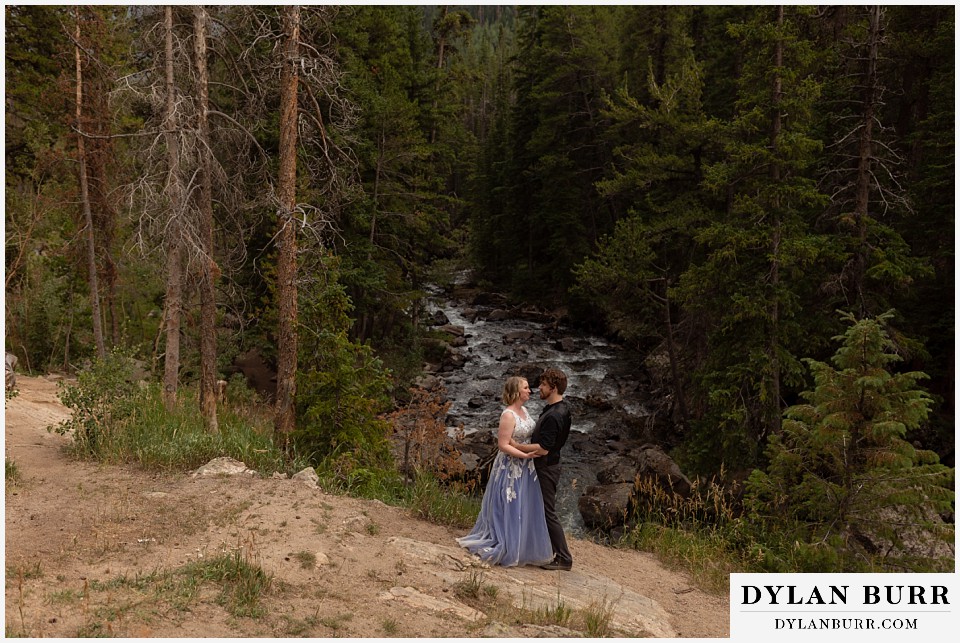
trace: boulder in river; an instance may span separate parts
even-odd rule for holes
[[[541,366],[531,363],[522,363],[508,370],[507,375],[517,375],[525,378],[528,382],[531,388],[536,388],[539,384],[540,378],[545,369]]]
[[[443,326],[438,329],[444,332],[455,337],[463,337],[465,333],[464,327],[459,325],[448,324]]]
[[[578,501],[578,508],[586,526],[590,528],[608,529],[626,523],[633,505],[633,497],[634,487],[633,483],[614,483],[616,484],[598,485],[588,487]]]
[[[684,497],[690,496],[691,482],[682,472],[677,464],[665,453],[658,446],[647,444],[641,447],[636,459],[637,465],[637,474],[642,481],[652,482],[656,486],[665,490],[670,490]]]
[[[487,400],[480,396],[476,396],[471,398],[468,402],[468,408],[481,408],[486,404]]]
[[[450,323],[449,319],[445,313],[441,310],[436,310],[432,315],[428,317],[428,324],[435,326],[442,326],[446,325]]]

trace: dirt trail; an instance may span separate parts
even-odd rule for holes
[[[611,635],[704,638],[729,637],[728,599],[695,589],[685,575],[665,569],[652,555],[603,547],[581,539],[570,542],[577,567],[570,573],[481,567],[453,542],[459,531],[418,520],[406,511],[377,502],[332,495],[298,481],[248,475],[207,477],[150,474],[130,467],[101,466],[70,460],[61,450],[67,439],[45,430],[69,414],[58,402],[54,380],[20,377],[18,396],[5,404],[5,454],[19,470],[19,483],[7,486],[5,497],[5,632],[7,636],[64,637],[107,635],[130,637],[534,637],[571,635],[567,629],[534,618],[516,606],[556,610],[558,602],[578,614],[600,598],[611,610]],[[231,614],[217,583],[190,583],[182,572],[191,563],[238,551],[273,578],[262,599],[263,613],[248,616]],[[496,588],[475,601],[462,596],[471,579]]]

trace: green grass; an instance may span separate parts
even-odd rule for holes
[[[181,572],[185,578],[202,582],[213,582],[220,585],[221,590],[216,602],[225,607],[230,614],[240,617],[259,617],[265,615],[265,609],[261,604],[260,599],[271,587],[272,577],[266,574],[259,566],[252,563],[238,551],[231,554],[226,553],[216,557],[192,563]]]
[[[573,614],[573,610],[567,606],[558,593],[557,604],[550,606],[542,606],[533,611],[532,622],[542,625],[556,625],[562,627],[569,627],[571,624],[571,618]]]
[[[291,555],[300,563],[301,569],[313,569],[316,565],[317,558],[315,554],[307,551],[301,551]]]
[[[41,561],[27,565],[15,565],[6,567],[6,578],[8,583],[15,579],[29,580],[42,578],[44,574],[42,568]]]
[[[340,613],[334,616],[323,617],[319,619],[319,623],[335,631],[339,631],[343,627],[344,623],[351,621],[353,618],[353,613]]]
[[[176,407],[168,411],[163,404],[159,386],[151,385],[136,394],[136,403],[131,411],[121,419],[99,428],[95,440],[74,438],[74,449],[77,454],[107,462],[136,464],[150,470],[188,470],[198,467],[216,457],[227,456],[243,462],[250,468],[267,475],[276,471],[291,474],[309,466],[305,459],[295,456],[289,457],[273,443],[273,427],[269,417],[253,407],[238,405],[221,405],[218,411],[219,432],[207,432],[194,400],[184,399],[193,395],[187,390]]]
[[[105,581],[92,580],[84,591],[114,593],[127,590],[143,595],[142,600],[127,602],[126,607],[112,608],[112,612],[100,615],[109,621],[122,619],[126,611],[137,609],[143,605],[155,606],[160,604],[182,612],[191,611],[200,599],[202,587],[209,585],[217,586],[220,590],[215,601],[233,616],[257,618],[265,615],[266,611],[261,599],[272,589],[273,579],[239,550],[195,561],[176,569],[167,571],[159,570],[133,576],[121,575]],[[65,593],[61,598],[65,601],[72,600],[74,595]]]
[[[22,482],[22,476],[19,467],[15,461],[5,458],[5,484],[15,486]]]
[[[582,611],[581,615],[584,625],[584,630],[588,636],[594,638],[612,636],[611,624],[613,613],[613,604],[604,597],[603,598],[593,602],[586,608]]]
[[[392,619],[385,619],[381,624],[381,629],[383,634],[388,637],[393,637],[397,634],[398,630],[398,625],[396,621]]]
[[[280,616],[284,622],[283,634],[287,637],[310,637],[315,628],[319,623],[319,619],[315,615],[300,619],[294,618],[287,615]]]
[[[330,463],[324,462],[317,468],[320,487],[330,493],[338,493],[355,497],[379,500],[389,505],[407,508],[417,517],[437,524],[459,528],[469,528],[474,524],[480,505],[480,499],[453,485],[444,485],[428,474],[421,474],[413,484],[405,484],[402,475],[395,470],[358,469],[347,474],[336,470]],[[367,526],[368,532],[372,535],[380,530],[375,526]]]
[[[683,570],[690,574],[694,583],[704,590],[714,593],[728,592],[729,573],[751,571],[751,567],[726,539],[717,533],[702,531],[691,531],[650,523],[644,523],[633,528],[625,537],[623,544],[637,550],[654,553],[662,562],[675,569]]]
[[[484,577],[483,573],[473,569],[469,574],[454,584],[454,593],[458,598],[476,601],[480,600],[483,595],[488,593],[483,591],[484,585],[483,581]]]

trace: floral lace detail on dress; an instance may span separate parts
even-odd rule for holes
[[[494,466],[499,470],[506,470],[507,484],[504,489],[505,497],[508,503],[514,501],[517,497],[515,482],[523,475],[523,469],[526,468],[532,475],[535,481],[537,477],[533,459],[522,459],[507,455],[501,451],[497,456]],[[527,414],[526,420],[521,417],[510,409],[505,409],[504,413],[510,412],[515,418],[513,437],[518,443],[528,444],[537,423]]]

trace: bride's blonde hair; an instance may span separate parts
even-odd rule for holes
[[[526,378],[518,376],[512,376],[506,381],[504,385],[501,399],[504,404],[509,406],[519,399],[521,386],[523,382],[527,382]]]

